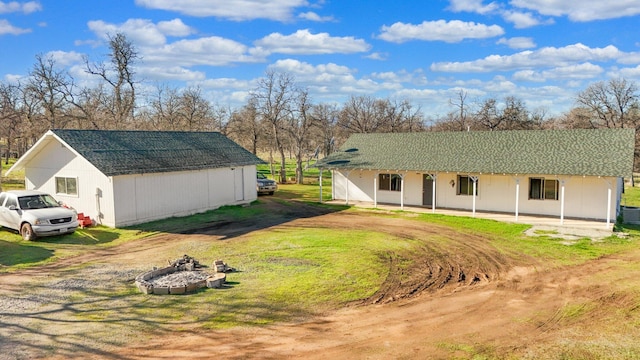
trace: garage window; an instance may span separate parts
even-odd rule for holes
[[[536,178],[530,178],[529,195],[529,199],[540,200],[558,200],[559,181],[554,179]]]
[[[59,194],[74,195],[78,196],[77,185],[77,178],[61,177],[55,177],[56,185],[56,193]]]

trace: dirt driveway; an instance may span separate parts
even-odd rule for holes
[[[405,238],[420,239],[436,234],[448,240],[446,248],[425,242],[420,252],[416,253],[417,265],[409,270],[396,266],[395,259],[389,259],[389,278],[374,296],[323,317],[315,318],[303,323],[213,331],[198,329],[153,338],[142,343],[132,338],[128,347],[111,349],[99,355],[77,349],[76,356],[86,358],[132,359],[212,359],[379,359],[470,358],[479,353],[526,358],[544,358],[543,354],[558,354],[551,349],[558,346],[558,338],[579,327],[586,335],[598,331],[607,315],[595,312],[590,323],[569,323],[563,311],[567,304],[597,302],[626,306],[633,300],[626,296],[610,296],[618,292],[612,286],[612,277],[619,276],[629,282],[632,275],[620,275],[617,269],[627,263],[640,260],[640,251],[615,257],[602,258],[577,266],[549,270],[529,259],[514,260],[489,245],[486,238],[470,234],[462,234],[437,225],[429,226],[396,218],[373,217],[365,212],[332,213],[318,207],[300,204],[296,208],[266,199],[272,208],[271,214],[257,223],[214,224],[176,236],[156,236],[15,274],[0,274],[0,289],[7,294],[21,291],[19,284],[35,277],[57,277],[62,269],[81,263],[94,262],[117,264],[129,258],[151,256],[154,249],[181,241],[187,242],[195,237],[210,236],[215,237],[240,236],[253,230],[269,227],[306,226],[329,228],[341,231],[352,229],[369,229]],[[8,344],[0,344],[0,359],[28,358],[30,354]],[[0,320],[2,320],[2,301],[0,297]],[[67,354],[50,359],[69,358]],[[611,274],[597,278],[593,274]]]

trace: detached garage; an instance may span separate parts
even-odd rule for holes
[[[247,204],[257,199],[256,186],[256,165],[264,162],[219,132],[67,130],[50,130],[6,172],[25,169],[25,187],[29,189],[45,191],[53,195],[59,200],[91,217],[101,224],[112,227],[121,227],[176,216],[182,216],[206,211],[226,205]]]

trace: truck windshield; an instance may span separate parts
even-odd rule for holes
[[[52,196],[48,195],[33,195],[29,196],[20,197],[18,200],[21,209],[25,210],[32,209],[36,209],[56,207],[60,206]]]

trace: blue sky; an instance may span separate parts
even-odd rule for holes
[[[90,84],[95,80],[83,72],[82,57],[86,56],[95,61],[107,59],[106,39],[119,31],[135,44],[140,56],[136,71],[144,94],[151,95],[155,85],[164,84],[176,87],[199,86],[206,97],[218,105],[236,107],[245,104],[247,95],[268,69],[291,73],[299,85],[308,88],[314,103],[343,103],[351,94],[411,101],[429,117],[443,116],[453,109],[449,103],[462,90],[467,93],[467,102],[512,96],[522,99],[530,110],[543,110],[550,115],[559,115],[573,107],[576,95],[593,82],[621,77],[640,84],[640,0],[519,0],[501,1],[467,0],[340,0],[42,0],[38,1],[0,1],[0,81],[15,82],[26,76],[34,64],[36,55],[51,56],[79,82]]]

